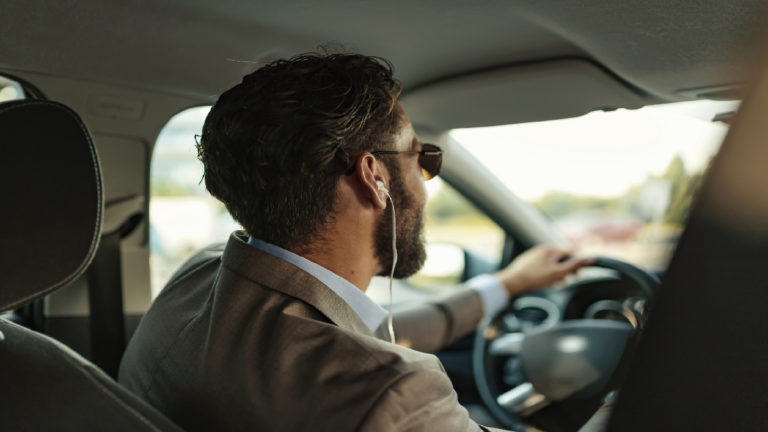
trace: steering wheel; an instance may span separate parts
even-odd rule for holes
[[[624,301],[604,300],[593,303],[585,313],[586,319],[563,320],[560,308],[544,297],[522,296],[496,315],[487,317],[479,324],[473,348],[473,372],[481,397],[493,416],[513,430],[525,430],[520,415],[553,401],[562,401],[598,396],[613,383],[611,379],[624,354],[630,340],[634,342],[641,332],[661,284],[656,276],[627,263],[609,258],[597,257],[593,266],[613,270],[637,285],[642,295]],[[510,320],[517,321],[514,312],[532,308],[546,311],[546,319],[534,327],[510,330]],[[499,367],[500,362],[513,363],[520,383],[510,390],[502,392],[503,384],[496,381],[491,370]],[[617,314],[623,318],[619,320],[602,319],[609,314]]]

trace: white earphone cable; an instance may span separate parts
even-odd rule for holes
[[[388,313],[388,329],[391,341],[394,345],[395,341],[395,337],[393,325],[393,277],[398,258],[396,246],[396,218],[393,200],[386,189],[383,190],[389,199],[392,209],[392,238],[393,260],[390,276],[389,292],[390,294],[390,301]]]

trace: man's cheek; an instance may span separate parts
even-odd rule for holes
[[[420,191],[419,195],[421,206],[421,207],[425,211],[428,203],[428,191],[426,187],[426,183],[423,179],[420,179],[418,187]]]

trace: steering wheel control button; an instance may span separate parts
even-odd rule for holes
[[[522,363],[519,357],[515,356],[511,356],[505,364],[504,368],[503,381],[506,385],[511,386],[516,386],[526,381],[525,373],[522,367]]]

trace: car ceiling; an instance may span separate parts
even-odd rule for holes
[[[657,0],[508,0],[504,1],[406,0],[331,1],[195,0],[162,1],[7,0],[0,3],[0,71],[28,71],[212,99],[255,68],[259,63],[316,49],[318,45],[331,41],[353,44],[360,53],[381,56],[393,62],[407,94],[440,81],[486,69],[523,63],[566,58],[588,59],[606,70],[650,101],[681,100],[680,90],[733,83],[742,75],[751,19],[763,2],[756,0],[703,1]]]

